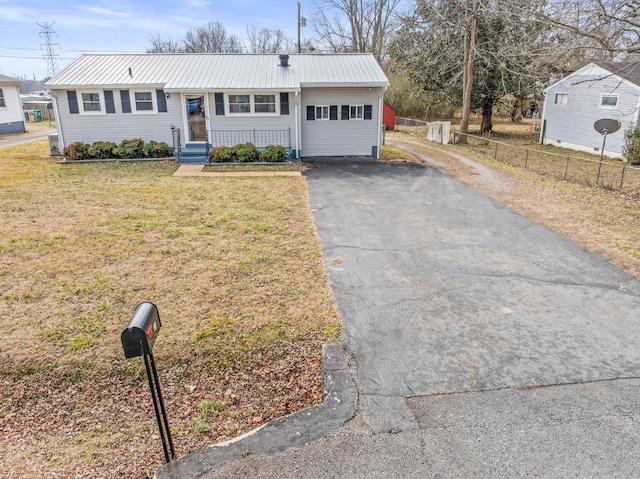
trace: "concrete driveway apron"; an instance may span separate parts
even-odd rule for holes
[[[418,426],[410,398],[432,395],[563,384],[637,377],[640,364],[640,283],[575,244],[535,224],[473,190],[426,166],[414,164],[385,164],[368,161],[318,163],[307,174],[311,208],[321,240],[328,273],[344,325],[344,342],[360,396],[359,422],[371,432],[408,431]]]

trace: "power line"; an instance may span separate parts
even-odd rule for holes
[[[47,62],[47,71],[50,78],[56,75],[57,71],[57,60],[59,56],[53,47],[60,47],[59,43],[54,43],[52,37],[54,34],[57,38],[57,33],[52,28],[55,22],[50,23],[44,22],[43,24],[37,23],[42,29],[39,33],[39,36],[44,39],[45,43],[41,46],[45,47],[46,53],[45,58]]]

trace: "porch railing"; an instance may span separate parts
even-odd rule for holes
[[[211,148],[222,146],[232,147],[238,144],[245,143],[251,143],[257,148],[263,148],[269,145],[279,145],[289,149],[291,148],[291,128],[282,130],[262,130],[258,129],[250,130],[209,130],[211,143]]]

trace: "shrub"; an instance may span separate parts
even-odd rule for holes
[[[252,143],[247,143],[245,144],[240,144],[236,145],[232,148],[232,152],[235,157],[237,162],[253,162],[257,161],[259,157],[259,153],[255,147]]]
[[[87,159],[89,156],[88,149],[89,151],[89,146],[81,142],[74,142],[63,149],[63,155],[69,160],[74,160],[72,161]]]
[[[286,152],[284,146],[276,145],[269,145],[264,148],[260,154],[260,160],[264,162],[283,162],[285,158]]]
[[[233,160],[233,153],[231,148],[225,146],[221,146],[214,149],[210,152],[210,156],[211,162],[217,163],[232,162]]]
[[[623,149],[623,154],[629,163],[633,165],[640,165],[640,126],[635,128],[631,128],[625,131],[624,138],[625,136],[625,143]]]
[[[95,141],[92,145],[88,147],[88,154],[91,158],[98,159],[108,159],[113,158],[117,156],[116,152],[117,146],[115,143],[109,142],[99,141]]]
[[[173,156],[173,149],[164,142],[157,142],[152,140],[143,146],[144,157],[151,158],[163,158]]]
[[[141,139],[126,139],[121,142],[116,151],[117,151],[118,157],[125,159],[140,158],[144,157],[144,141]]]

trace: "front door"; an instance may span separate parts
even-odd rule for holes
[[[207,117],[205,95],[195,95],[185,95],[185,103],[187,124],[188,138],[189,142],[207,142]]]

